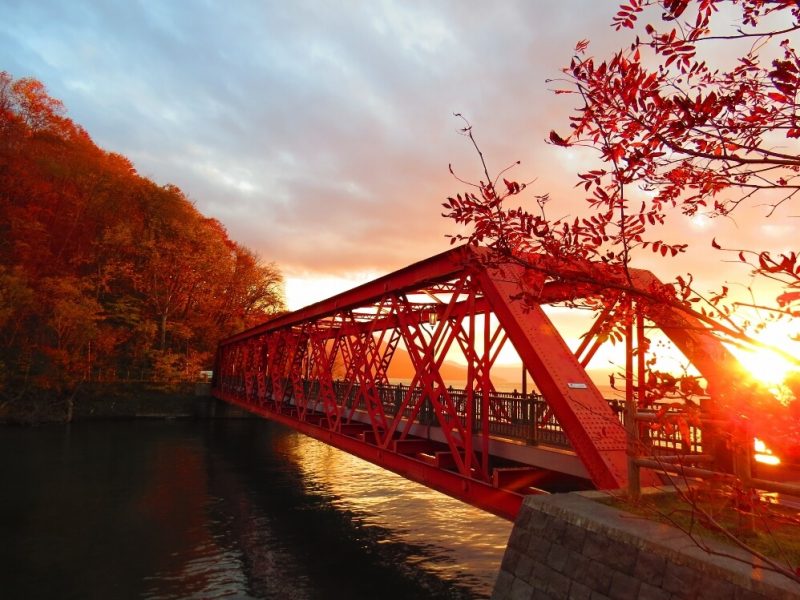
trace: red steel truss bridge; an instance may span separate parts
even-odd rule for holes
[[[672,308],[648,309],[610,275],[605,286],[570,283],[570,274],[552,278],[546,270],[500,260],[487,248],[462,246],[432,257],[321,302],[274,319],[220,342],[211,386],[215,397],[287,426],[402,475],[508,519],[514,519],[525,494],[582,489],[614,489],[626,486],[628,474],[623,406],[645,392],[636,382],[644,380],[644,329],[661,329],[710,384],[735,372],[735,359],[704,326]],[[625,348],[624,393],[621,399],[607,400],[585,370],[600,346],[615,334]],[[596,297],[607,299],[575,352],[542,307],[554,304],[573,305]],[[511,344],[521,359],[521,392],[499,392],[492,380],[492,369],[504,345]],[[685,432],[651,434],[647,442],[668,454],[688,445],[693,452],[702,452],[702,433],[692,427],[687,440]],[[411,381],[391,382],[389,368],[398,352],[406,352],[414,371]],[[465,366],[466,380],[455,385],[443,376],[443,365],[455,355]],[[646,294],[658,282],[651,273],[635,269],[629,282]],[[622,336],[610,330],[615,310],[629,315]],[[656,482],[653,472],[642,471],[643,484]]]

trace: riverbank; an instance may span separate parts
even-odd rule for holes
[[[198,383],[163,384],[148,382],[125,382],[107,383],[94,382],[82,384],[73,394],[60,395],[44,392],[33,393],[19,400],[0,403],[0,425],[34,425],[92,420],[143,418],[232,418],[249,416],[245,413],[213,398],[210,393],[210,383]]]

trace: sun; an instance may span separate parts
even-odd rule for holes
[[[750,349],[731,348],[743,367],[752,377],[769,386],[777,386],[784,382],[789,373],[798,369],[798,365],[780,353],[782,352],[795,356],[800,355],[800,344],[792,340],[786,328],[776,324],[766,327],[754,337],[759,341],[776,349],[774,350],[759,347]]]
[[[744,356],[739,359],[749,374],[761,382],[770,386],[775,386],[783,383],[789,373],[796,368],[793,364],[778,354],[767,350],[761,349],[753,351],[747,351]]]

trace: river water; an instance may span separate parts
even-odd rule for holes
[[[512,524],[419,485],[279,425],[259,419],[221,420],[199,421],[132,421],[77,423],[72,425],[0,429],[0,594],[4,599],[63,598],[89,599],[130,598],[279,598],[296,599],[483,598],[489,596]]]

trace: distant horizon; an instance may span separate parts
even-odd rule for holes
[[[491,370],[491,380],[497,390],[505,392],[522,392],[522,362],[515,364],[509,363],[495,364]],[[387,373],[391,383],[395,384],[400,383],[407,385],[412,379],[414,375],[414,370],[407,352],[404,348],[398,347],[395,351]],[[467,369],[466,364],[461,364],[453,360],[444,360],[439,372],[446,384],[458,387],[455,383],[466,384],[467,378]],[[604,394],[612,393],[619,393],[608,384],[608,376],[612,369],[590,368],[585,370],[597,388]],[[535,384],[530,374],[528,380],[529,393]]]

